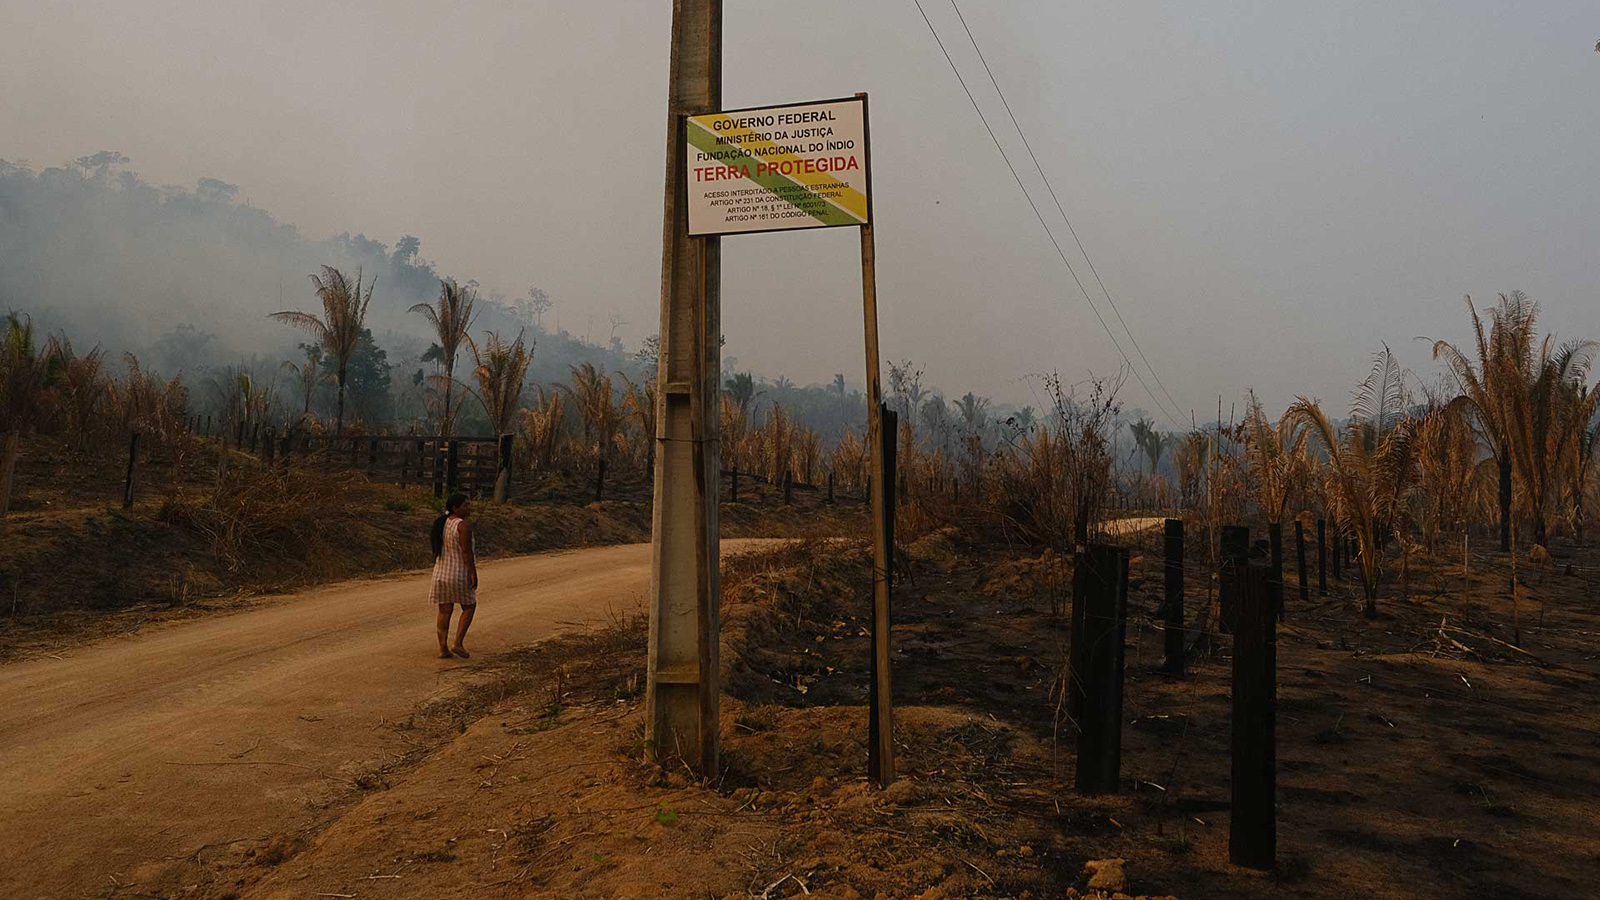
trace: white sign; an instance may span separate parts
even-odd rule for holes
[[[722,112],[685,118],[689,234],[704,235],[867,224],[869,216],[869,180],[865,98],[856,98]]]

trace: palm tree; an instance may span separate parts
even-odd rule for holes
[[[1533,334],[1538,308],[1518,290],[1500,297],[1500,303],[1491,311],[1488,333],[1470,297],[1466,298],[1474,329],[1474,357],[1470,357],[1452,344],[1439,339],[1433,343],[1433,358],[1443,360],[1456,381],[1459,394],[1449,405],[1452,410],[1467,416],[1498,465],[1501,550],[1510,552],[1512,489],[1512,406],[1525,394],[1526,368],[1532,357]]]
[[[529,448],[533,467],[538,471],[547,471],[551,466],[559,449],[564,419],[564,413],[560,391],[546,392],[542,386],[536,386],[532,408],[522,411],[524,436]]]
[[[104,351],[98,345],[81,357],[75,353],[69,340],[63,336],[55,341],[62,368],[62,393],[69,413],[71,430],[75,436],[77,450],[83,451],[89,434],[96,428],[96,414],[107,394],[108,382],[103,373]]]
[[[1574,529],[1577,540],[1581,544],[1584,538],[1585,516],[1584,498],[1587,491],[1591,464],[1596,455],[1595,450],[1600,444],[1600,422],[1596,422],[1593,427],[1580,432],[1577,444],[1574,476],[1572,480],[1571,490],[1573,495],[1574,517]],[[1594,397],[1600,396],[1600,385],[1587,391],[1585,396],[1591,403],[1595,402]]]
[[[1552,351],[1552,339],[1546,336],[1527,380],[1526,392],[1509,405],[1510,435],[1517,475],[1523,486],[1526,503],[1534,518],[1534,542],[1543,546],[1546,541],[1546,515],[1554,484],[1575,440],[1586,428],[1595,410],[1596,394],[1585,391],[1588,368],[1597,345],[1589,341],[1570,342]]]
[[[358,347],[363,330],[365,317],[375,289],[376,276],[363,293],[362,286],[363,273],[359,267],[353,283],[341,270],[324,265],[322,276],[309,275],[325,311],[321,317],[301,311],[283,311],[272,313],[269,317],[303,329],[313,335],[335,362],[338,391],[336,418],[336,436],[343,435],[345,397],[349,364]]]
[[[1393,526],[1415,479],[1416,466],[1413,450],[1414,420],[1404,419],[1404,394],[1397,390],[1398,380],[1389,377],[1396,367],[1387,348],[1377,356],[1373,372],[1356,393],[1351,410],[1351,421],[1340,434],[1317,403],[1301,396],[1282,416],[1290,429],[1305,427],[1327,455],[1326,472],[1333,515],[1342,529],[1355,536],[1360,552],[1366,616],[1377,616],[1376,600],[1382,575],[1378,540]]]
[[[724,387],[742,414],[747,414],[749,405],[756,395],[755,384],[751,372],[734,373],[725,380]]]
[[[1157,474],[1160,459],[1166,447],[1166,443],[1159,432],[1155,428],[1155,423],[1141,418],[1132,423],[1130,430],[1136,444],[1144,453],[1149,461],[1151,474]]]
[[[441,280],[440,294],[436,306],[421,302],[412,306],[409,311],[424,316],[435,331],[444,375],[440,381],[444,394],[442,425],[442,435],[449,438],[453,433],[452,402],[453,374],[460,346],[466,340],[475,314],[476,292],[460,285],[453,279]]]
[[[33,428],[45,404],[47,396],[61,380],[63,357],[51,341],[43,347],[36,346],[34,330],[31,320],[12,311],[4,318],[0,333],[0,435],[4,436],[0,451],[0,518],[9,512],[15,469],[23,436]]]
[[[1415,433],[1419,491],[1428,501],[1431,508],[1423,514],[1424,535],[1427,547],[1431,550],[1438,534],[1450,521],[1464,525],[1464,515],[1477,473],[1478,445],[1464,417],[1449,413],[1443,404],[1435,403],[1419,424]]]
[[[298,380],[302,399],[302,411],[299,419],[303,422],[310,417],[310,409],[315,389],[322,380],[323,376],[321,369],[324,356],[321,345],[314,343],[303,343],[298,346],[306,353],[305,361],[299,365],[289,360],[283,363],[282,367],[295,373]]]
[[[644,471],[652,471],[655,457],[657,420],[656,385],[655,380],[647,378],[637,385],[623,373],[618,373],[624,382],[623,405],[629,418],[634,420],[638,429],[644,457],[643,461]]]
[[[1271,523],[1281,523],[1291,498],[1307,470],[1303,449],[1307,435],[1287,416],[1282,416],[1275,425],[1268,420],[1257,398],[1251,393],[1243,425],[1246,459],[1250,468],[1258,502]]]
[[[485,409],[486,416],[496,436],[509,433],[513,425],[512,420],[518,409],[527,371],[532,359],[532,346],[526,346],[522,332],[510,343],[505,342],[497,332],[486,333],[485,349],[481,351],[476,343],[468,341],[475,363],[473,375],[478,385],[478,396]]]
[[[989,405],[989,399],[978,397],[970,391],[957,401],[956,409],[969,433],[976,434],[981,432],[987,425],[987,409]]]
[[[571,368],[573,385],[566,389],[575,401],[584,426],[585,452],[592,454],[598,463],[609,459],[614,434],[620,417],[614,401],[611,379],[600,372],[592,363],[586,362]]]

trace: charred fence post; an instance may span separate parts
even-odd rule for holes
[[[366,471],[369,476],[376,471],[379,443],[379,439],[375,436],[369,438],[368,445],[368,450]]]
[[[1165,519],[1164,534],[1165,614],[1165,672],[1181,677],[1185,674],[1184,607],[1184,524],[1181,519]]]
[[[205,416],[204,433],[204,437],[211,437],[213,432],[212,417],[211,413]]]
[[[139,431],[133,431],[130,438],[129,453],[122,507],[125,509],[132,507],[134,495],[137,459],[141,436]]]
[[[1284,619],[1284,583],[1283,579],[1284,561],[1282,526],[1280,522],[1271,522],[1268,526],[1271,577],[1269,588],[1272,593],[1273,613],[1280,622]]]
[[[275,430],[274,426],[268,426],[262,445],[263,459],[266,464],[270,465],[274,462],[276,453],[276,447]]]
[[[1090,544],[1077,554],[1075,560],[1069,680],[1069,695],[1073,716],[1079,726],[1075,788],[1084,795],[1116,793],[1119,788],[1125,619],[1129,557],[1127,549],[1103,544]]]
[[[1324,597],[1328,596],[1328,519],[1317,519],[1317,595]]]
[[[834,472],[830,470],[827,477],[827,503],[832,504],[835,502],[834,484]]]
[[[432,443],[433,447],[432,460],[433,491],[436,498],[444,496],[445,482],[446,475],[445,444],[443,440],[436,439]]]
[[[1307,552],[1306,548],[1303,522],[1297,518],[1295,522],[1295,534],[1297,561],[1298,585],[1298,595],[1300,600],[1308,601],[1310,596],[1308,578]]]
[[[258,451],[260,432],[261,426],[259,420],[251,425],[250,432],[250,452],[254,454]]]
[[[459,480],[459,441],[452,439],[447,442],[445,473],[445,483],[448,493],[454,493],[458,490]]]
[[[606,458],[602,456],[599,460],[596,470],[595,495],[594,500],[598,502],[603,500],[606,474],[607,468],[607,462]]]
[[[1249,529],[1245,526],[1223,526],[1220,535],[1221,555],[1218,588],[1220,625],[1224,632],[1232,633],[1236,624],[1238,615],[1238,597],[1241,589],[1240,584],[1249,553]]]
[[[510,486],[513,467],[513,436],[508,433],[500,436],[497,446],[497,475],[493,499],[497,502],[503,503],[509,501]]]
[[[793,492],[793,477],[792,470],[785,470],[784,474],[783,489],[783,502],[787,505],[792,504]]]
[[[1274,867],[1276,844],[1275,799],[1275,769],[1276,641],[1269,568],[1250,564],[1244,573],[1237,628],[1234,634],[1232,698],[1232,802],[1229,849],[1231,863],[1260,870]]]

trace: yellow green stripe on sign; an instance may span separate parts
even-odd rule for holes
[[[718,143],[717,136],[696,121],[690,120],[686,128],[688,143],[706,154],[717,154],[717,164],[729,166],[747,166],[751,174],[749,180],[764,188],[777,197],[826,225],[856,225],[865,221],[865,197],[861,203],[861,213],[857,215],[842,208],[829,199],[817,196],[811,188],[818,184],[832,184],[836,180],[828,177],[812,178],[810,186],[797,178],[768,171],[756,174],[759,161],[794,160],[792,155],[777,154],[759,160],[737,145]],[[849,193],[861,196],[853,187]]]
[[[867,217],[867,200],[864,194],[852,187],[848,189],[832,201],[863,222]],[[769,161],[796,161],[801,157],[782,151],[776,143],[764,138],[752,141],[740,142],[736,146],[758,148],[763,151],[759,158]],[[714,133],[718,131],[714,126],[717,121],[731,124],[719,133],[729,137],[739,137],[761,134],[756,128],[730,126],[736,119],[731,114],[710,114],[696,118],[713,124],[710,130]],[[800,174],[795,179],[804,184],[814,185],[830,183],[832,179],[826,174]]]

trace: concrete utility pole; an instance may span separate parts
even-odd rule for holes
[[[719,424],[720,328],[720,238],[687,236],[684,116],[718,111],[721,107],[722,0],[675,0],[673,7],[668,108],[658,395],[657,441],[654,476],[652,582],[648,660],[647,739],[658,759],[679,757],[707,777],[717,774],[719,739],[719,539],[717,499],[720,476]]]

